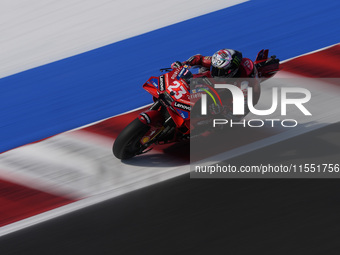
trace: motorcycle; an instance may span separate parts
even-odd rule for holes
[[[194,111],[197,113],[200,107],[196,107],[198,101],[200,101],[201,95],[205,93],[217,95],[218,100],[218,105],[223,106],[222,101],[217,92],[209,81],[204,84],[189,85],[189,79],[193,76],[188,65],[185,65],[174,69],[168,68],[159,69],[167,72],[157,77],[152,76],[143,84],[143,88],[152,95],[154,102],[148,110],[143,112],[125,128],[118,136],[113,145],[113,154],[119,159],[128,159],[147,152],[151,150],[150,146],[154,144],[164,144],[184,141],[189,139],[198,122],[205,122],[204,118],[195,118],[196,123],[190,122],[191,117]],[[260,50],[254,63],[260,78],[267,79],[274,75],[279,69],[279,60],[274,56],[268,58],[268,50]]]

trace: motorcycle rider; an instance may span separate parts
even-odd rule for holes
[[[185,64],[191,66],[196,66],[200,67],[199,74],[203,74],[207,77],[219,77],[223,78],[242,77],[255,77],[254,63],[250,59],[242,57],[242,52],[230,49],[221,49],[215,53],[211,56],[202,56],[201,54],[197,54],[191,57],[186,61],[182,62],[178,61],[172,63],[171,67],[172,69],[177,68]]]
[[[219,105],[213,104],[210,105],[210,112],[213,114],[221,114],[228,119],[239,120],[249,113],[247,102],[247,87],[253,87],[253,102],[254,106],[258,102],[260,94],[260,89],[257,69],[253,61],[248,58],[243,58],[242,53],[239,51],[231,49],[222,49],[210,56],[202,56],[201,54],[197,54],[191,57],[186,61],[182,62],[178,61],[172,63],[171,68],[174,69],[186,65],[199,67],[199,71],[198,74],[193,75],[193,78],[198,78],[203,77],[210,78],[216,82],[220,79],[231,78],[247,78],[245,82],[240,86],[244,95],[245,109],[245,115],[241,116],[234,116],[232,113],[232,105],[226,106],[225,104],[222,109]],[[253,79],[247,79],[249,78],[255,78]]]

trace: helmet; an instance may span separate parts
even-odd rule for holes
[[[230,49],[223,49],[218,51],[212,56],[211,73],[212,77],[224,77],[229,78],[234,77],[238,70],[242,59],[242,54],[241,52]]]

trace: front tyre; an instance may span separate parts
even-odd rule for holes
[[[129,124],[118,136],[114,143],[113,148],[113,154],[119,159],[128,159],[133,157],[142,152],[145,148],[140,142],[141,138],[146,134],[146,132],[151,128],[143,123],[137,118]]]

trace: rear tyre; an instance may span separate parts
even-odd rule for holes
[[[143,123],[137,118],[129,124],[118,136],[114,143],[113,148],[113,154],[119,159],[127,159],[131,158],[135,156],[145,149],[143,145],[140,142],[141,138],[145,135],[150,128],[149,126]]]

